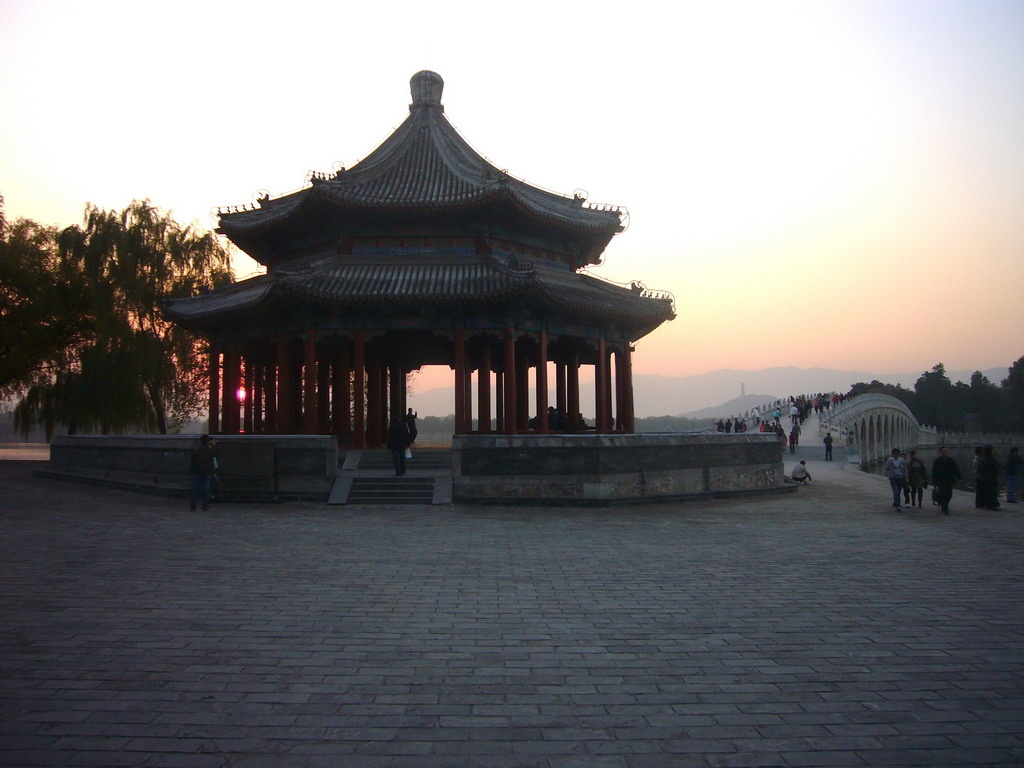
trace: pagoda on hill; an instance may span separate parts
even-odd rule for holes
[[[245,208],[221,210],[218,230],[268,270],[265,274],[195,296],[167,301],[167,316],[209,340],[210,432],[337,434],[340,443],[357,447],[382,445],[388,421],[406,412],[406,375],[424,365],[445,364],[455,369],[455,428],[456,434],[545,432],[580,428],[580,366],[595,367],[596,432],[632,432],[634,428],[631,359],[632,343],[675,316],[671,295],[650,293],[637,282],[625,288],[580,271],[596,263],[613,236],[622,231],[624,211],[536,188],[499,170],[473,150],[446,119],[441,101],[443,82],[438,74],[423,70],[412,77],[410,115],[378,148],[355,166],[329,175],[315,174],[303,190]],[[554,373],[555,403],[549,403],[549,363]],[[566,418],[549,424],[549,405]],[[536,390],[534,410],[530,408],[531,384]]]

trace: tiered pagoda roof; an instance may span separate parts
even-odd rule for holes
[[[329,177],[315,177],[310,187],[277,199],[263,198],[256,208],[222,213],[218,230],[270,269],[267,274],[197,296],[167,301],[167,314],[180,324],[211,335],[242,324],[271,323],[292,311],[323,316],[375,313],[516,313],[525,308],[534,314],[599,325],[614,324],[635,340],[674,316],[671,296],[647,292],[640,286],[621,287],[577,270],[597,260],[611,238],[622,229],[622,211],[611,206],[594,207],[578,197],[565,197],[534,187],[503,172],[478,155],[445,119],[440,101],[442,81],[434,72],[420,72],[412,78],[413,103],[408,117],[390,137],[358,165]]]
[[[612,237],[622,230],[623,211],[613,206],[593,206],[580,197],[562,196],[533,186],[509,175],[480,156],[446,119],[441,101],[443,81],[436,73],[425,71],[415,74],[411,82],[413,98],[408,118],[374,151],[351,169],[342,169],[332,175],[314,174],[308,188],[276,199],[264,198],[251,209],[221,211],[219,230],[261,263],[271,266],[288,255],[284,243],[295,243],[294,232],[313,223],[341,235],[379,235],[383,226],[442,221],[468,223],[485,235],[488,224],[505,224],[511,219],[546,243],[551,251],[573,251],[574,267],[596,262]]]

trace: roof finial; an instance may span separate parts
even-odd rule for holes
[[[441,97],[444,83],[442,78],[436,73],[428,70],[424,70],[417,73],[411,78],[410,83],[413,102],[410,106],[410,110],[418,106],[437,107],[443,111],[441,104]]]

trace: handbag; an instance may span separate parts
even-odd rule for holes
[[[407,447],[405,450],[405,458],[407,459],[411,459],[412,457],[411,449]]]

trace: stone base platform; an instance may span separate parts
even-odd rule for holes
[[[215,435],[219,454],[218,499],[225,501],[244,501],[327,500],[337,474],[338,450],[334,436],[304,435]],[[109,436],[84,435],[55,437],[50,447],[50,458],[47,468],[35,473],[41,476],[182,497],[190,492],[190,451],[200,444],[197,435],[165,435]]]
[[[784,483],[783,450],[775,434],[644,433],[628,435],[466,435],[453,437],[453,494],[455,502],[485,504],[605,505],[643,502],[674,501],[741,494],[794,491],[796,486]]]

